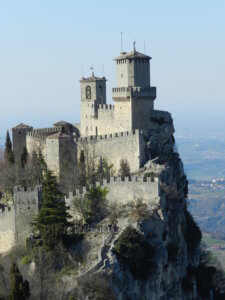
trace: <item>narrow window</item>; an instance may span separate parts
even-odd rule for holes
[[[88,86],[86,88],[86,99],[91,99],[91,88],[92,87]]]

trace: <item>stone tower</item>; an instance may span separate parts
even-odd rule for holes
[[[33,127],[20,123],[22,124],[17,125],[16,127],[12,128],[12,133],[13,149],[16,161],[20,160],[21,155],[23,151],[23,148],[27,146],[26,142],[26,138],[27,132],[32,131],[33,129]]]
[[[92,72],[92,76],[88,78],[83,78],[80,80],[81,86],[81,135],[84,136],[93,135],[97,135],[96,129],[92,127],[93,121],[92,123],[93,119],[97,118],[98,106],[98,105],[102,104],[106,104],[106,81],[105,77],[100,78],[95,76]]]
[[[134,47],[134,51],[127,53],[122,51],[121,55],[115,58],[117,70],[117,87],[112,89],[112,95],[115,106],[115,122],[117,127],[121,128],[121,131],[139,129],[148,129],[150,126],[150,115],[154,108],[154,101],[156,97],[156,87],[151,87],[150,80],[150,57],[144,54],[137,52]]]
[[[77,147],[74,142],[73,137],[62,132],[58,132],[58,133],[48,136],[46,140],[46,158],[47,164],[49,169],[53,171],[55,176],[57,176],[60,185],[69,187],[71,191],[76,184],[77,176]]]

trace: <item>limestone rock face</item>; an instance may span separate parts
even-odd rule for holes
[[[151,176],[153,174],[159,178],[160,184],[160,194],[158,198],[154,200],[154,206],[149,204],[148,208],[149,216],[143,220],[135,220],[131,218],[132,212],[132,206],[127,205],[122,215],[118,220],[119,233],[111,239],[110,246],[107,253],[104,257],[106,261],[99,265],[98,271],[103,270],[111,275],[113,288],[116,295],[117,299],[129,299],[134,300],[138,299],[147,300],[170,299],[200,299],[196,293],[196,283],[194,278],[192,278],[192,286],[188,291],[182,288],[182,282],[187,274],[187,268],[197,266],[199,262],[199,250],[198,246],[191,254],[188,250],[185,238],[186,222],[185,214],[186,208],[186,198],[188,190],[188,183],[183,169],[183,165],[175,146],[173,122],[170,114],[164,112],[163,116],[157,114],[153,120],[155,127],[149,136],[148,141],[149,150],[151,153],[152,160],[148,161],[144,167],[138,171],[138,175]],[[148,278],[144,280],[140,280],[136,279],[129,270],[117,257],[112,250],[120,234],[130,224],[135,228],[146,238],[148,242],[155,250],[155,268],[154,272],[149,272]]]

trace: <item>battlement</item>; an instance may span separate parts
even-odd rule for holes
[[[95,136],[94,135],[92,136],[77,138],[76,140],[77,142],[92,141],[104,140],[109,139],[125,137],[126,138],[130,136],[138,135],[141,131],[141,133],[143,132],[138,129],[136,129],[136,130],[120,132],[108,134]]]
[[[13,206],[11,207],[6,207],[2,209],[0,209],[0,219],[3,215],[4,216],[8,214],[14,214],[14,207]]]
[[[56,127],[45,128],[41,128],[33,129],[33,133],[35,133],[41,135],[49,135],[62,131],[62,126],[54,126]]]
[[[36,139],[43,140],[43,142],[46,138],[46,136],[42,135],[40,134],[42,133],[38,133],[33,131],[29,131],[27,132],[27,136],[28,136],[32,137]]]
[[[14,189],[14,194],[18,192],[32,192],[30,191],[37,192],[42,192],[42,186],[40,185],[38,186],[37,186],[33,188],[34,187],[29,187],[25,188],[21,186],[15,186]]]
[[[100,109],[113,110],[114,109],[114,105],[110,104],[89,104],[88,102],[88,107],[90,107]]]
[[[112,110],[114,109],[114,105],[108,104],[98,104],[95,106],[99,109]]]
[[[35,204],[39,205],[40,201],[41,203],[42,191],[42,186],[37,186],[34,188],[30,188],[32,187],[25,188],[21,186],[15,186],[14,189],[14,205],[18,205],[25,204],[29,205],[31,204]]]
[[[113,98],[122,98],[130,96],[136,96],[141,95],[139,96],[145,97],[156,98],[156,87],[152,87],[148,86],[150,87],[122,87],[112,88],[112,94]]]
[[[73,197],[83,195],[88,192],[91,188],[99,186],[104,187],[110,187],[108,186],[117,184],[118,188],[128,185],[129,186],[134,185],[132,186],[143,185],[147,187],[147,186],[156,185],[158,186],[159,181],[158,177],[154,176],[149,177],[139,176],[134,176],[122,178],[123,177],[120,176],[116,177],[111,177],[107,180],[108,179],[104,179],[100,182],[96,182],[92,185],[86,186],[88,187],[83,187],[80,189],[76,189],[76,191],[72,192],[69,193],[69,196],[65,197],[70,199]]]

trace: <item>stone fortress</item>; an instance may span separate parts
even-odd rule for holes
[[[144,135],[156,127],[152,120],[156,117],[164,116],[165,112],[154,110],[154,101],[156,97],[156,88],[151,86],[150,79],[150,63],[151,57],[140,53],[135,50],[129,53],[123,52],[115,59],[117,71],[117,87],[112,89],[112,96],[114,101],[114,105],[110,105],[106,104],[106,79],[97,77],[92,72],[92,76],[88,78],[81,78],[80,82],[81,86],[81,123],[77,125],[73,125],[63,121],[55,123],[54,127],[48,128],[35,129],[31,126],[20,124],[12,129],[13,143],[13,148],[16,158],[19,159],[25,145],[29,154],[40,148],[45,158],[48,167],[62,180],[65,175],[76,180],[77,163],[80,151],[86,147],[95,159],[100,158],[104,158],[114,165],[115,170],[118,171],[121,159],[127,159],[130,165],[132,171],[136,171],[149,160],[149,153],[145,140]]]
[[[151,57],[138,52],[134,48],[132,52],[123,52],[115,59],[117,71],[117,87],[113,88],[112,93],[114,105],[107,105],[106,100],[106,79],[97,77],[93,74],[88,78],[81,78],[81,123],[75,125],[62,121],[56,123],[50,128],[35,129],[22,123],[12,129],[13,145],[16,160],[19,160],[25,146],[31,156],[32,152],[41,150],[49,169],[53,171],[62,185],[65,180],[72,190],[65,199],[69,207],[75,194],[85,193],[86,187],[81,191],[76,191],[75,187],[78,174],[78,163],[81,150],[92,159],[96,160],[105,159],[114,166],[117,176],[121,159],[127,159],[133,175],[138,175],[139,168],[144,168],[145,164],[156,157],[156,148],[169,154],[174,144],[173,136],[174,132],[172,118],[168,112],[154,110],[154,102],[156,98],[156,88],[151,86],[150,79],[150,63]],[[9,250],[12,246],[25,244],[25,238],[31,235],[31,220],[37,214],[41,201],[41,187],[26,191],[20,187],[14,187],[14,203],[12,207],[0,212],[0,253]],[[133,176],[122,181],[121,177],[114,177],[97,184],[109,187],[108,201],[115,201],[122,204],[127,201],[131,201],[140,197],[148,203],[158,202],[160,197],[160,187],[157,175],[146,178]]]

